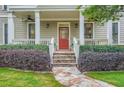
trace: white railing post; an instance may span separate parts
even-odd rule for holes
[[[79,45],[77,40],[74,36],[73,41],[73,48],[76,58],[76,63],[78,63],[79,51]]]
[[[53,63],[53,59],[54,47],[54,38],[52,38],[49,46],[49,50],[51,61],[51,65]]]

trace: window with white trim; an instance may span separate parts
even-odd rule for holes
[[[85,38],[88,39],[92,39],[93,37],[93,23],[86,23],[84,24],[85,32]]]
[[[35,39],[35,24],[29,24],[28,27],[28,35],[29,39]]]
[[[6,11],[7,9],[7,5],[2,5],[2,10]]]
[[[4,31],[4,44],[8,44],[8,24],[4,24],[4,29],[3,27]]]
[[[114,44],[118,44],[118,22],[114,22],[113,24],[112,22],[112,43]]]

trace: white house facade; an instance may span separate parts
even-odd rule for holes
[[[100,25],[94,22],[90,22],[80,13],[82,12],[84,7],[83,6],[80,10],[76,9],[78,7],[74,5],[57,5],[59,6],[46,5],[28,6],[14,5],[2,6],[1,4],[0,9],[0,44],[49,44],[51,40],[55,40],[54,41],[56,45],[57,49],[70,49],[73,44],[73,41],[76,40],[81,45],[91,44],[100,45],[124,45],[124,17],[122,16],[119,21],[114,21],[114,22],[110,20],[106,23],[102,25]]]

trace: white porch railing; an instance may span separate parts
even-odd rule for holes
[[[106,39],[85,39],[85,44],[88,45],[107,45],[108,44],[108,40]]]
[[[13,42],[13,44],[35,44],[35,39],[14,39]]]
[[[78,41],[74,36],[73,41],[73,48],[76,58],[76,63],[78,63],[79,51],[79,45]]]
[[[51,44],[50,43],[50,40],[52,39],[47,38],[43,38],[40,40],[40,44],[47,45]]]
[[[35,44],[35,39],[14,39],[13,42],[13,44]],[[40,44],[47,45],[49,45],[50,41],[51,40],[47,38],[43,38],[40,40]]]
[[[51,65],[53,63],[53,59],[54,47],[54,42],[55,44],[54,38],[51,38],[51,40],[49,46],[49,52],[51,60]]]

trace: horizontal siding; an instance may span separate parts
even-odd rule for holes
[[[41,38],[53,38],[51,37],[57,38],[57,22],[51,22],[47,21],[49,22],[41,22]],[[47,29],[46,25],[49,24],[49,27]]]
[[[23,39],[21,38],[26,39],[27,37],[27,27],[26,22],[24,22],[20,19],[19,18],[15,18],[14,20],[15,32],[15,38],[18,39]]]
[[[77,27],[75,27],[75,24],[78,24],[78,21],[73,21],[75,22],[71,22],[70,30],[72,31],[70,31],[71,35],[71,44],[73,41],[73,37],[79,38],[79,26]]]
[[[124,44],[124,17],[121,17],[120,20],[120,44]]]
[[[8,15],[6,11],[4,11],[0,10],[0,15]]]
[[[94,36],[95,34],[94,38],[97,39],[107,39],[107,24],[106,23],[103,25],[94,24],[94,34],[95,32]]]
[[[57,41],[57,22],[53,22],[55,21],[51,22],[41,22],[41,38],[49,38],[54,37]],[[73,38],[74,37],[79,38],[79,30],[78,32],[79,28],[75,28],[75,23],[78,23],[76,22],[70,22],[71,26],[70,24],[70,31],[71,29],[70,35],[71,33],[70,39],[71,37],[71,43]],[[46,28],[46,24],[49,24],[49,28]]]

